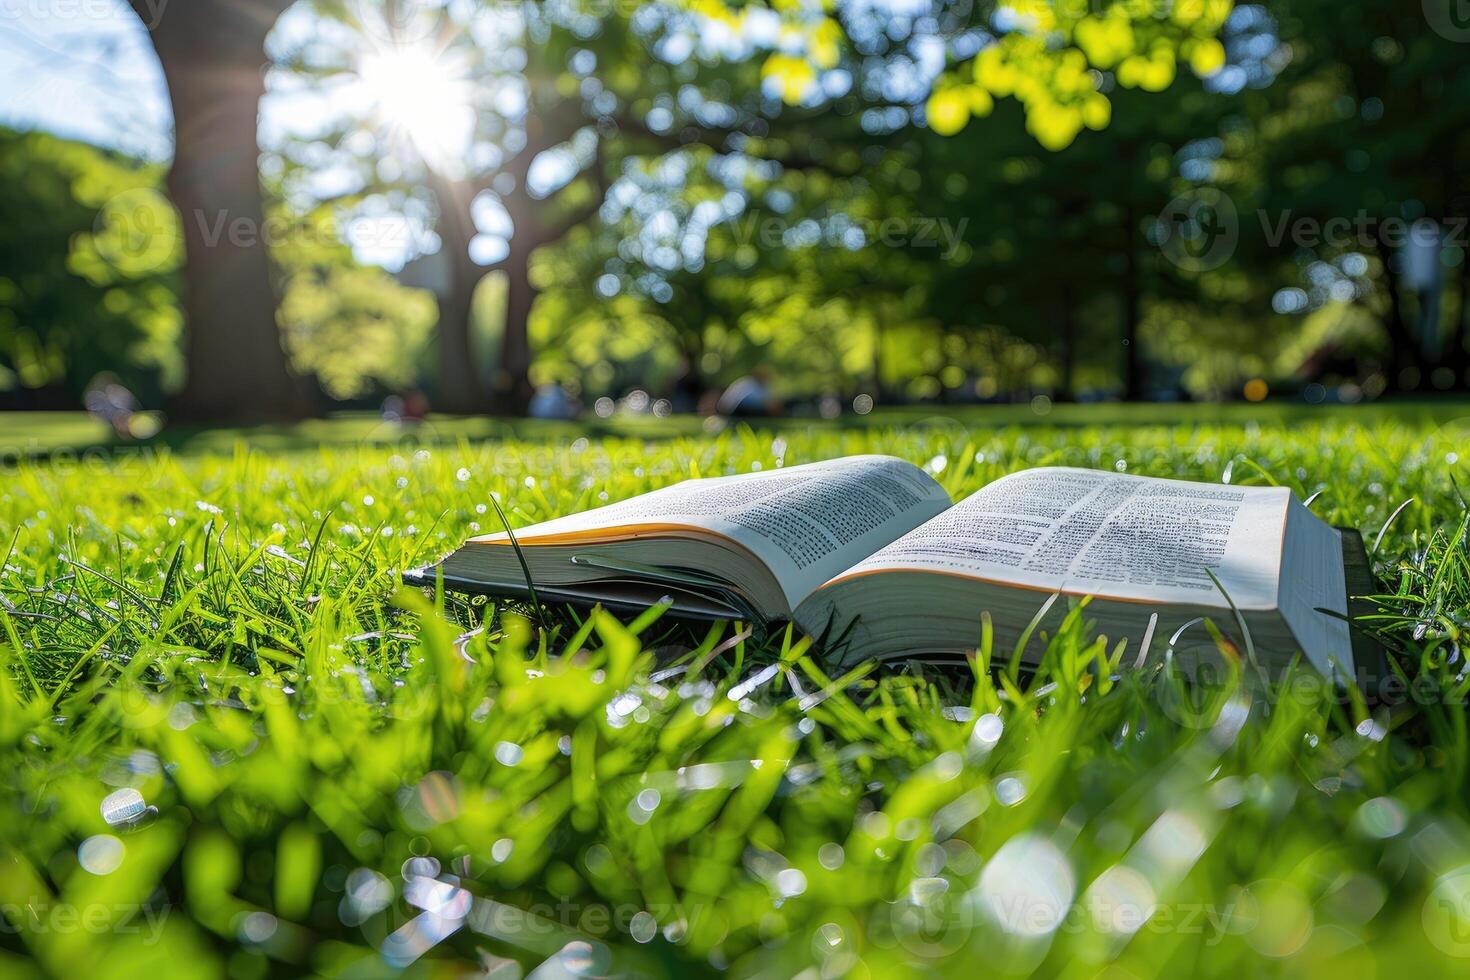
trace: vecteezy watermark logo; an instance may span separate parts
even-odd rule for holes
[[[1430,27],[1438,34],[1448,40],[1461,43],[1470,41],[1470,0],[1422,0],[1423,11]]]
[[[92,23],[138,19],[148,31],[154,30],[160,23],[169,0],[144,0],[130,4],[123,4],[110,0],[0,0],[0,20],[26,20],[33,23],[51,21],[59,22],[84,21]]]
[[[1440,951],[1455,957],[1470,958],[1470,867],[1463,867],[1438,878],[1422,908],[1422,925],[1429,940]]]
[[[1218,268],[1233,256],[1239,240],[1239,220],[1237,211],[1230,197],[1215,188],[1201,187],[1177,196],[1160,212],[1151,238],[1169,261],[1187,272],[1203,272]]]
[[[134,903],[98,903],[74,904],[34,896],[22,902],[7,902],[0,906],[0,935],[72,935],[76,934],[140,936],[143,946],[154,946],[160,941],[171,907]]]
[[[908,895],[896,902],[879,904],[870,923],[870,937],[874,944],[884,948],[898,947],[915,957],[935,959],[953,955],[967,944],[979,921],[975,905],[964,891],[951,889],[948,879],[937,878],[918,878],[911,885]]]
[[[809,217],[792,222],[778,216],[750,214],[730,223],[730,234],[737,245],[770,249],[785,248],[838,247],[856,250],[871,246],[890,248],[933,249],[938,251],[940,258],[947,261],[956,256],[964,246],[969,219],[964,217],[952,222],[948,218],[929,216],[892,217],[880,219],[855,219],[845,214],[821,221]]]
[[[117,268],[133,275],[160,270],[177,258],[180,245],[180,229],[172,205],[156,190],[146,187],[138,187],[123,192],[108,200],[94,218],[93,235],[98,253]]]

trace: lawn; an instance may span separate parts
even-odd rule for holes
[[[767,429],[613,421],[594,429],[446,421],[407,431],[356,418],[264,433],[165,434],[142,446],[114,446],[77,418],[1,419],[0,550],[0,969],[4,975],[461,976],[754,973],[787,976],[1024,973],[1086,977],[1445,974],[1470,964],[1470,825],[1467,821],[1466,632],[1470,628],[1469,405],[1326,409],[1071,406],[869,416],[848,426],[789,419]],[[862,668],[838,678],[800,635],[749,636],[737,623],[692,633],[656,620],[551,615],[399,589],[396,572],[440,556],[473,531],[497,529],[496,499],[516,526],[636,494],[688,476],[741,472],[860,452],[890,452],[926,466],[956,498],[1021,467],[1071,465],[1202,480],[1289,485],[1330,522],[1362,528],[1384,586],[1365,628],[1386,643],[1406,688],[1374,705],[1296,674],[1269,688],[1244,680],[1191,688],[1160,654],[1139,671],[1116,668],[1133,657],[1092,638],[1083,606],[1056,635],[1032,638],[1045,660],[1035,673],[1012,670],[1013,651],[979,647],[970,668]]]

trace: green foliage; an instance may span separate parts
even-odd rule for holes
[[[181,250],[176,213],[158,191],[160,170],[83,144],[39,133],[17,133],[0,128],[0,391],[50,393],[61,406],[72,407],[92,377],[106,370],[149,397],[180,381],[180,318],[174,301]]]
[[[404,287],[382,269],[358,264],[339,234],[336,215],[322,207],[294,221],[284,205],[275,206],[277,219],[288,229],[272,252],[282,286],[278,317],[287,350],[297,371],[315,376],[325,393],[335,399],[351,399],[378,391],[415,387],[421,376],[423,355],[438,313],[431,292]]]
[[[688,974],[718,967],[791,976],[811,966],[837,973],[1122,972],[1135,976],[1447,974],[1465,951],[1466,771],[1463,653],[1470,603],[1463,421],[1430,411],[1280,412],[1174,420],[1113,408],[1057,411],[1058,424],[1001,413],[868,420],[863,429],[802,425],[659,437],[540,426],[470,442],[471,422],[391,432],[343,423],[300,433],[338,444],[162,449],[18,464],[0,487],[0,526],[15,528],[0,576],[0,961],[8,975],[115,972],[220,975],[440,976],[514,960],[590,973]],[[1387,585],[1374,620],[1420,695],[1373,711],[1298,677],[1267,689],[1239,674],[1204,688],[1184,683],[1157,639],[1146,662],[1091,635],[1082,605],[1056,634],[1032,640],[1045,659],[1033,676],[1016,671],[977,618],[975,661],[946,670],[909,665],[829,676],[818,648],[784,631],[760,640],[731,624],[687,633],[647,615],[628,625],[598,613],[579,621],[398,590],[397,570],[429,560],[494,521],[493,493],[518,526],[675,481],[865,451],[894,453],[925,464],[956,497],[1023,466],[1076,465],[1232,483],[1278,482],[1308,496],[1320,517],[1364,529]],[[136,789],[134,819],[104,822],[103,800]]]
[[[1027,129],[1046,149],[1059,150],[1071,144],[1084,129],[1105,129],[1112,117],[1112,104],[1105,92],[1104,72],[1112,73],[1107,83],[1159,93],[1174,83],[1179,61],[1188,64],[1199,78],[1214,75],[1225,65],[1226,53],[1217,36],[1232,9],[1233,0],[1184,0],[1174,3],[1122,0],[1096,4],[1080,0],[1013,0],[1000,6],[1000,36],[947,84],[937,87],[927,103],[930,126],[944,136],[961,131],[972,116],[988,116],[996,98],[1013,97],[1025,108]]]

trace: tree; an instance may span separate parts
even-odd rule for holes
[[[1298,316],[1345,305],[1372,318],[1381,334],[1377,383],[1391,392],[1470,386],[1470,256],[1464,225],[1470,204],[1470,76],[1464,71],[1464,39],[1446,18],[1451,5],[1407,5],[1378,0],[1346,6],[1303,0],[1270,4],[1292,55],[1278,82],[1251,101],[1251,119],[1259,136],[1246,159],[1232,160],[1234,194],[1266,217],[1263,227],[1242,229],[1256,275],[1277,273],[1282,291],[1277,304]]]
[[[366,22],[360,5],[323,0],[315,6],[322,23],[279,55],[280,66],[305,87],[348,86],[368,91],[366,111],[348,111],[294,141],[315,152],[324,143],[334,148],[332,165],[355,175],[351,187],[318,199],[349,211],[365,201],[395,195],[401,208],[426,205],[445,275],[440,298],[434,407],[450,412],[522,414],[531,395],[528,322],[537,292],[531,270],[533,253],[596,215],[606,184],[605,144],[616,133],[597,124],[600,115],[592,105],[603,90],[592,71],[606,61],[625,73],[638,57],[615,17],[594,35],[579,38],[565,20],[571,8],[525,4],[518,10],[415,7],[404,18]],[[499,272],[506,278],[505,306],[495,371],[487,380],[474,331],[475,293],[487,275]],[[424,122],[426,99],[463,111],[461,118]],[[383,158],[392,159],[392,174],[384,176]],[[281,149],[289,159],[299,148],[289,144]],[[487,235],[484,224],[503,225]]]
[[[264,213],[258,172],[257,113],[264,90],[265,37],[290,0],[200,0],[170,6],[155,18],[156,3],[130,0],[132,8],[146,26],[163,70],[174,117],[175,153],[165,184],[181,218],[184,247],[185,385],[173,404],[174,413],[187,420],[237,423],[302,417],[309,406],[288,367],[275,317],[276,304],[263,237]]]

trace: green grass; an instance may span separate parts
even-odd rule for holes
[[[1466,810],[1465,648],[1470,609],[1466,503],[1470,410],[1455,405],[1344,411],[1065,407],[1044,418],[1010,411],[875,416],[847,428],[790,420],[763,431],[614,422],[598,431],[449,421],[409,434],[354,420],[262,434],[173,437],[92,454],[74,418],[27,432],[29,450],[10,453],[0,496],[0,796],[0,975],[446,976],[585,973],[836,975],[1027,973],[1085,977],[1446,974],[1470,963],[1470,826]],[[653,620],[552,617],[397,589],[396,575],[495,525],[494,493],[519,525],[639,493],[676,480],[877,450],[925,464],[958,497],[1013,469],[1052,464],[1293,487],[1325,519],[1363,529],[1386,583],[1372,620],[1413,690],[1377,707],[1323,689],[1302,673],[1268,689],[1241,680],[1192,689],[1156,654],[1142,671],[1113,668],[1134,656],[1091,637],[1082,607],[1057,634],[1032,640],[1046,655],[1035,675],[1007,670],[1013,651],[981,648],[970,670],[865,669],[837,678],[799,635],[743,640],[734,624],[691,635]],[[106,823],[103,800],[131,788],[148,809],[131,822]]]

